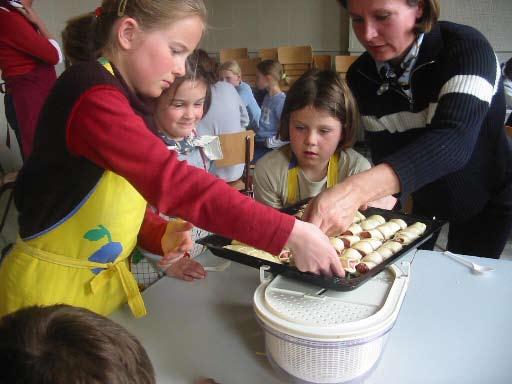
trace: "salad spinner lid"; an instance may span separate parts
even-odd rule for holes
[[[390,327],[398,312],[407,284],[408,276],[393,265],[374,277],[364,285],[354,290],[341,292],[330,290],[279,275],[271,280],[266,278],[257,290],[254,297],[255,309],[260,319],[267,323],[272,323],[280,328],[288,328],[302,333],[319,335],[325,333],[349,334],[364,329],[368,330],[372,328],[386,326]]]

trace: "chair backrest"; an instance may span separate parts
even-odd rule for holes
[[[283,70],[286,75],[286,83],[289,85],[293,84],[301,75],[312,67],[313,61],[312,49],[311,46],[285,46],[278,48],[278,60],[283,66]]]
[[[277,48],[260,48],[258,52],[258,57],[262,60],[278,60],[278,52]]]
[[[250,172],[250,164],[254,156],[254,140],[255,132],[251,130],[243,131],[242,132],[223,134],[219,135],[220,144],[223,154],[223,159],[215,160],[215,167],[220,168],[244,163],[245,167],[244,169],[245,177],[244,184],[242,189],[238,188],[243,193],[252,197],[252,179],[249,174]]]
[[[340,74],[342,78],[345,78],[346,74],[348,70],[354,61],[355,62],[358,58],[360,56],[339,55],[335,57],[335,67],[336,71]]]
[[[318,69],[321,70],[328,70],[332,69],[332,59],[330,55],[314,55],[313,58],[313,67]]]
[[[262,60],[258,57],[256,58],[252,58],[236,59],[236,60],[240,67],[242,73],[242,77],[243,81],[251,85],[251,86],[255,86],[256,82],[256,77],[257,65]]]
[[[505,126],[506,135],[511,138],[512,138],[512,126]]]
[[[242,58],[248,58],[248,52],[247,48],[226,48],[220,50],[220,62],[223,63],[226,61],[230,60],[234,60]]]

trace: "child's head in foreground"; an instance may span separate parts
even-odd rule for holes
[[[49,384],[67,384],[72,383],[95,384],[152,384],[156,382],[153,368],[148,356],[139,341],[121,326],[107,318],[85,309],[64,305],[56,305],[45,307],[34,306],[21,309],[0,319],[0,383]]]

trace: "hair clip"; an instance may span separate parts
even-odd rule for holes
[[[103,14],[103,9],[100,5],[100,7],[97,7],[94,11],[94,15],[97,19],[98,18]]]
[[[127,3],[127,0],[120,0],[118,8],[118,12],[117,13],[119,17],[120,17],[124,16]]]

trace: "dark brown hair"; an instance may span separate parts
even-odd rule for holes
[[[417,22],[415,26],[415,31],[418,33],[429,32],[432,28],[434,24],[438,21],[440,14],[440,7],[439,0],[405,0],[409,6],[417,6],[421,1],[423,4],[423,14],[421,18]],[[338,0],[342,5],[343,7],[347,8],[348,0]]]
[[[356,134],[359,126],[359,112],[354,98],[345,81],[333,70],[325,70],[311,69],[305,73],[296,81],[292,85],[287,94],[281,116],[280,125],[280,138],[288,141],[290,136],[289,132],[290,118],[291,113],[309,106],[328,112],[331,116],[339,120],[342,125],[342,138],[338,146],[340,148],[348,148],[352,146],[356,138]]]
[[[141,28],[145,30],[155,29],[187,17],[199,16],[206,26],[207,13],[203,0],[177,0],[173,1],[163,0],[103,0],[99,9],[82,15],[69,20],[62,34],[66,39],[64,46],[64,51],[71,61],[83,58],[99,58],[103,49],[113,49],[111,40],[112,28],[115,22],[122,17],[127,16],[136,20]],[[82,28],[86,29],[78,33]]]
[[[257,64],[257,69],[262,75],[267,76],[271,76],[275,81],[279,83],[283,78],[283,67],[277,60],[263,60]]]
[[[203,71],[208,78],[211,84],[215,83],[218,79],[218,69],[219,65],[217,61],[213,58],[209,56],[207,52],[201,49],[196,49],[194,52],[194,57],[188,60],[192,67],[201,67]]]
[[[169,98],[169,104],[171,103],[177,90],[182,86],[185,81],[195,81],[202,82],[206,87],[206,94],[203,106],[203,116],[205,116],[208,111],[211,104],[211,99],[212,95],[211,88],[215,81],[215,75],[207,70],[203,67],[204,59],[200,59],[204,51],[197,49],[187,58],[186,65],[186,72],[184,76],[176,78],[169,89],[160,96]]]
[[[156,383],[153,367],[144,349],[137,339],[122,327],[109,319],[85,309],[64,305],[57,305],[46,307],[28,307],[7,315],[0,320],[0,383],[49,384],[66,384],[70,383],[85,384],[152,384]]]

